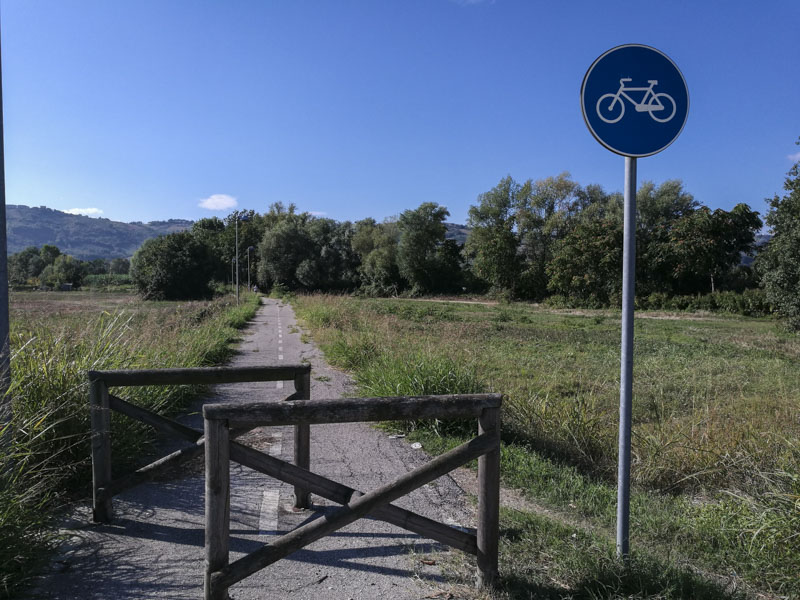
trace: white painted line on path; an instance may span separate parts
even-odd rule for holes
[[[264,490],[263,493],[259,521],[259,535],[268,535],[275,534],[278,529],[278,511],[280,496],[279,490]]]
[[[278,357],[279,360],[284,360],[284,356],[283,354],[279,354]]]
[[[277,384],[277,389],[283,389],[284,386],[284,382],[282,381],[278,381]]]
[[[282,433],[277,431],[274,435],[273,441],[270,445],[268,452],[269,455],[275,457],[280,457],[282,450]]]

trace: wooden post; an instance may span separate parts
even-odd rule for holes
[[[227,421],[205,419],[205,567],[204,600],[228,600],[227,586],[212,582],[212,575],[228,565],[229,558],[230,480],[229,464],[230,442]]]
[[[479,587],[492,587],[498,576],[499,514],[500,460],[500,408],[485,408],[479,419],[479,434],[495,434],[497,441],[497,448],[481,456],[478,460],[478,496],[477,553],[478,577],[477,582]]]
[[[299,424],[294,426],[294,458],[296,466],[306,470],[310,470],[310,424]],[[310,372],[306,372],[295,376],[294,382],[298,400],[310,400],[311,396]],[[310,493],[307,489],[295,485],[294,490],[295,499],[294,504],[294,509],[306,509],[310,507]]]
[[[90,404],[92,467],[93,481],[93,521],[107,523],[111,521],[113,512],[111,495],[107,493],[111,479],[111,450],[110,427],[110,414],[108,388],[104,380],[100,379],[90,380]]]

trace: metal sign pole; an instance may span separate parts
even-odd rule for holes
[[[629,552],[629,528],[634,315],[635,281],[636,177],[637,158],[654,155],[669,146],[681,133],[688,115],[689,97],[685,79],[675,63],[661,51],[639,44],[625,44],[605,52],[592,63],[584,78],[581,88],[581,109],[585,123],[596,140],[609,150],[625,157],[623,277],[618,474],[618,490],[616,548],[618,557],[627,559]]]
[[[626,558],[629,552],[630,463],[631,459],[631,429],[633,362],[634,305],[635,289],[635,257],[637,158],[625,156],[624,213],[623,281],[620,395],[619,451],[618,458],[618,490],[616,548],[618,557]]]

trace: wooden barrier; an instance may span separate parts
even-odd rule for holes
[[[174,369],[89,371],[90,391],[92,469],[93,475],[93,519],[98,522],[110,522],[113,515],[112,497],[142,482],[153,478],[169,468],[189,460],[202,453],[205,443],[202,431],[196,430],[137,406],[109,393],[109,386],[123,387],[153,385],[186,385],[281,381],[294,381],[295,391],[288,399],[302,401],[310,399],[310,365],[290,365],[255,367],[219,367]],[[111,459],[111,410],[152,426],[166,436],[187,441],[190,445],[120,478],[112,480]],[[295,465],[304,470],[309,470],[309,424],[296,424],[295,429]],[[295,507],[302,508],[308,507],[309,493],[302,485],[295,485]]]
[[[230,586],[284,557],[368,514],[477,556],[479,585],[491,585],[498,575],[500,419],[501,394],[477,394],[471,395],[326,400],[281,403],[219,404],[204,406],[206,475],[205,542],[206,555],[204,592],[206,600],[227,600]],[[232,441],[231,429],[241,427],[292,425],[434,418],[469,418],[478,418],[478,436],[378,489],[364,493]],[[229,564],[230,496],[230,459],[343,505],[324,519],[313,520],[234,562]],[[395,506],[390,503],[475,458],[478,458],[479,482],[477,535],[472,535]]]

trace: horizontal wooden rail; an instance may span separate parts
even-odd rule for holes
[[[497,408],[502,404],[502,394],[474,394],[468,395],[404,397],[320,400],[281,403],[217,404],[203,406],[203,415],[207,419],[228,421],[230,427],[249,426],[247,427],[288,425],[309,423],[317,424],[426,419],[445,419],[479,417],[484,409]]]
[[[184,385],[276,381],[294,380],[297,376],[310,373],[311,369],[310,364],[298,364],[294,365],[238,367],[209,367],[187,368],[148,369],[97,371],[88,371],[88,377],[90,381],[102,380],[108,386]]]

